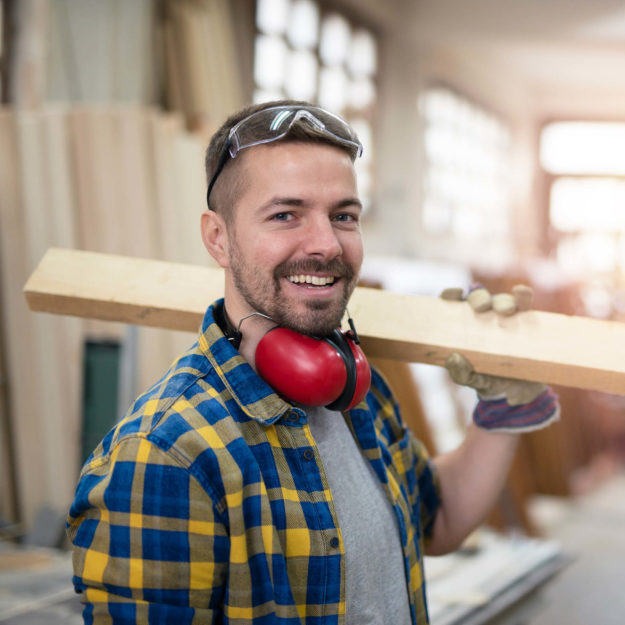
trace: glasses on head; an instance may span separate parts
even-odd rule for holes
[[[362,156],[363,147],[354,131],[348,123],[340,117],[319,107],[313,106],[281,105],[264,109],[251,114],[232,127],[224,144],[214,173],[208,185],[206,200],[210,210],[209,198],[216,181],[228,160],[236,157],[240,150],[282,139],[292,131],[294,125],[306,123],[313,129],[315,135],[328,138],[352,151],[358,157]]]

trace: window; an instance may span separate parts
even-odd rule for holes
[[[546,171],[555,174],[572,174],[589,175],[593,174],[625,176],[625,123],[597,122],[554,122],[546,126],[542,132],[540,150],[541,162]]]
[[[497,117],[446,87],[431,87],[420,96],[419,107],[424,126],[425,171],[421,219],[423,230],[428,237],[445,237],[454,242],[454,251],[449,253],[458,260],[472,262],[476,249],[484,261],[505,262],[512,248],[510,241],[510,201],[508,193],[509,153],[509,133],[505,125]]]
[[[323,10],[316,0],[256,0],[256,33],[254,67],[255,92],[254,101],[261,102],[284,98],[301,99],[316,103],[346,118],[358,133],[364,148],[362,157],[356,162],[361,199],[366,208],[370,203],[374,152],[372,127],[373,111],[376,98],[377,43],[372,31],[349,20],[339,12]]]
[[[602,317],[613,316],[613,295],[623,288],[618,277],[625,268],[625,123],[571,121],[550,123],[542,129],[540,143],[540,161],[550,180],[548,217],[552,236],[554,254],[560,266],[569,274],[584,283],[582,294],[589,314]]]

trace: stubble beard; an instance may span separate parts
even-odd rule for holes
[[[334,259],[326,263],[313,259],[282,263],[275,268],[270,278],[246,264],[235,245],[230,254],[230,266],[235,286],[247,303],[256,311],[268,316],[278,324],[304,334],[316,336],[326,336],[341,325],[346,306],[355,286],[357,277],[355,270],[340,259]],[[288,276],[310,273],[323,273],[340,277],[341,297],[329,300],[313,299],[305,299],[305,310],[299,311],[294,309],[282,291],[281,280]]]

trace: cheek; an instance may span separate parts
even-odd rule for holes
[[[297,247],[293,237],[271,235],[273,236],[263,236],[258,234],[249,241],[250,249],[254,258],[258,263],[259,268],[266,266],[272,268],[288,259],[295,254]]]
[[[346,260],[348,262],[358,271],[362,263],[364,253],[362,239],[359,233],[353,233],[353,235],[345,239],[345,240],[342,244],[343,253]]]

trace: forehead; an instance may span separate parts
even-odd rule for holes
[[[256,146],[243,150],[237,158],[241,158],[240,167],[250,184],[278,186],[288,186],[290,182],[302,185],[327,184],[336,188],[349,187],[354,193],[356,184],[356,175],[354,165],[348,153],[337,147],[322,143],[309,143],[290,141]]]

